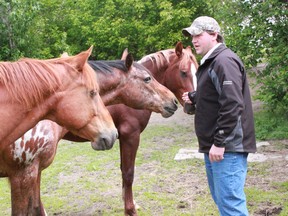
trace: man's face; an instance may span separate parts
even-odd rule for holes
[[[202,56],[204,56],[213,46],[217,44],[216,38],[217,40],[217,34],[210,34],[206,32],[202,32],[202,33],[198,35],[192,36],[192,43],[196,51],[196,53]]]

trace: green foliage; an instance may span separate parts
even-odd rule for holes
[[[6,60],[11,60],[18,59],[19,57],[27,55],[27,50],[35,46],[30,47],[31,44],[26,43],[32,39],[30,34],[26,34],[29,29],[30,24],[37,18],[35,13],[38,9],[38,4],[36,0],[23,1],[21,0],[12,0],[8,1],[0,0],[0,21],[1,19],[0,28],[0,43],[1,47],[0,54],[1,59]]]
[[[288,110],[288,46],[287,48],[288,40],[287,36],[288,20],[287,2],[276,0],[265,1],[261,0],[251,0],[249,1],[225,1],[225,5],[221,11],[223,13],[216,14],[216,18],[222,21],[222,25],[224,29],[227,45],[237,52],[244,62],[247,67],[257,66],[260,63],[264,63],[268,66],[262,71],[254,74],[257,78],[257,82],[260,87],[257,98],[264,102],[271,111],[277,108],[284,110]],[[237,7],[237,11],[233,9]]]
[[[251,67],[264,62],[267,66],[265,70],[255,74],[259,85],[258,98],[262,101],[273,111],[276,107],[287,111],[288,105],[288,75],[288,71],[287,2],[276,0],[265,1],[261,0],[251,0],[247,1],[235,0],[195,0],[191,1],[161,0],[84,0],[80,1],[70,0],[12,0],[8,1],[0,0],[0,60],[15,60],[21,57],[49,58],[58,56],[65,51],[72,55],[87,49],[94,44],[94,48],[91,58],[96,59],[119,59],[124,49],[128,48],[133,55],[135,59],[139,59],[144,55],[174,46],[176,42],[181,40],[185,46],[191,45],[191,38],[184,37],[181,33],[181,29],[191,24],[192,20],[201,15],[213,16],[218,20],[223,31],[227,46],[231,48],[242,58],[247,68]]]
[[[143,55],[163,49],[166,49],[174,46],[176,42],[182,39],[181,29],[189,24],[195,18],[197,13],[210,13],[212,5],[209,2],[204,4],[200,0],[195,1],[151,0],[146,1],[136,0],[89,0],[77,1],[67,0],[63,1],[51,0],[24,0],[14,0],[8,1],[0,0],[1,6],[0,42],[1,44],[0,56],[2,60],[10,60],[17,59],[22,56],[30,57],[45,58],[56,57],[64,51],[74,54],[84,50],[93,45],[95,46],[92,58],[99,59],[116,59],[120,57],[124,49],[127,48],[133,53],[135,58],[139,60]],[[187,43],[191,44],[187,39]]]
[[[287,139],[288,137],[288,113],[286,112],[280,112],[276,110],[274,112],[265,110],[264,110],[257,112],[254,117],[255,121],[256,138],[260,140],[282,139]]]

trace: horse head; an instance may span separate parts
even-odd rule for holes
[[[86,51],[82,52],[75,56],[67,56],[54,60],[57,61],[66,63],[66,68],[75,72],[68,74],[72,76],[65,75],[65,80],[60,87],[61,91],[57,96],[57,105],[54,109],[53,115],[49,114],[47,118],[54,121],[63,126],[76,135],[92,141],[92,147],[95,149],[110,149],[113,145],[118,136],[117,129],[116,129],[112,118],[100,97],[99,91],[100,92],[95,72],[90,66],[87,61],[92,51],[92,47]]]
[[[141,109],[146,109],[157,113],[161,113],[163,117],[167,118],[174,114],[177,109],[177,100],[172,92],[167,88],[161,84],[153,77],[152,73],[148,69],[137,62],[134,62],[132,54],[129,53],[127,48],[123,52],[121,59],[125,61],[125,64],[128,70],[128,76],[129,82],[127,82],[126,89],[133,89],[133,91],[128,95],[126,91],[125,97],[130,98],[127,105],[134,108]],[[134,101],[131,100],[131,96],[132,97]]]

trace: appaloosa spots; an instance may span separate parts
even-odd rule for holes
[[[51,131],[47,136],[47,131],[43,131],[42,128],[35,130],[35,126],[33,129],[31,129],[27,132],[20,138],[14,142],[14,146],[13,144],[12,147],[13,159],[18,163],[23,163],[28,166],[41,151],[45,150],[45,147],[50,139],[52,139],[53,134]],[[41,138],[40,142],[38,142],[39,137],[44,137],[46,138]],[[35,145],[36,142],[36,147]]]

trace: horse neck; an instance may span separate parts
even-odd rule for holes
[[[106,73],[98,72],[97,75],[98,80],[100,89],[100,95],[103,102],[106,106],[109,105],[115,104],[116,100],[117,102],[117,96],[121,93],[121,89],[123,82],[122,81],[124,77],[124,73],[121,73],[117,70],[115,70],[115,73]]]
[[[25,107],[18,104],[10,105],[7,107],[1,106],[0,113],[2,113],[2,108],[6,109],[6,114],[8,109],[13,113],[18,112],[17,118],[11,119],[11,114],[6,116],[1,116],[1,123],[6,125],[0,127],[2,128],[0,138],[1,147],[6,148],[4,147],[12,143],[21,136],[27,131],[36,125],[39,121],[45,117],[51,108],[57,101],[57,97],[50,97],[42,103],[34,107],[29,110],[25,109]],[[17,106],[16,109],[12,106]]]

